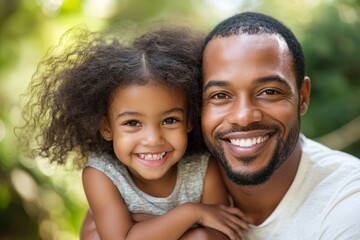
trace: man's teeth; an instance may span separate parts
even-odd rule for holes
[[[165,156],[166,152],[161,152],[163,153],[155,154],[139,154],[139,157],[145,160],[159,160],[163,158]]]
[[[235,145],[242,147],[250,147],[257,144],[261,143],[268,139],[270,137],[268,135],[264,136],[251,138],[233,139],[230,139],[230,142]]]

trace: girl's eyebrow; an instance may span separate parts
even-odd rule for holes
[[[185,112],[183,108],[175,107],[177,108],[174,108],[164,112],[163,115],[171,114],[174,113],[184,113]]]
[[[141,116],[141,114],[137,112],[136,112],[127,111],[123,112],[117,115],[116,118],[116,119],[126,116],[132,116],[136,117],[137,116]]]
[[[142,114],[138,112],[126,111],[121,113],[116,116],[116,119],[118,119],[125,116],[136,117],[142,116]],[[185,112],[183,108],[179,108],[177,107],[166,111],[162,113],[162,115],[166,115],[176,113],[183,113]]]

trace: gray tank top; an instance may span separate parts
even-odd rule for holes
[[[111,179],[112,182],[116,185],[128,208],[131,213],[139,213],[157,215],[161,215],[181,204],[189,202],[199,203],[202,195],[205,174],[207,169],[209,156],[207,155],[197,155],[181,159],[177,164],[177,177],[176,184],[172,192],[168,197],[162,198],[154,197],[147,194],[142,191],[134,184],[128,171],[125,165],[110,155],[106,154],[94,154],[88,161],[84,167],[92,167],[102,172]]]

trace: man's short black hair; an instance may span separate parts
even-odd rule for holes
[[[235,35],[244,34],[252,35],[267,34],[275,34],[280,36],[284,39],[287,44],[292,58],[297,84],[298,89],[300,89],[305,75],[305,67],[304,56],[302,48],[300,44],[295,36],[291,30],[282,23],[276,19],[270,16],[261,13],[251,12],[244,12],[235,15],[223,21],[216,26],[207,36],[204,42],[203,49],[204,50],[206,46],[212,39],[220,37],[227,37]]]

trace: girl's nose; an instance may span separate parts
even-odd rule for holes
[[[147,146],[152,146],[150,147],[162,145],[165,143],[165,139],[163,137],[161,130],[157,127],[149,127],[144,132],[144,136],[142,141],[142,145]]]

